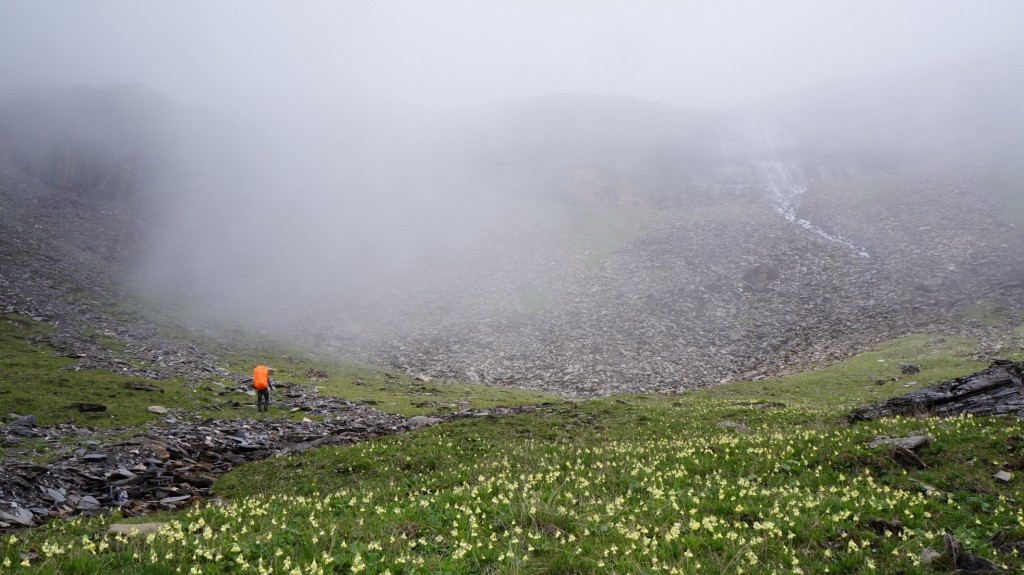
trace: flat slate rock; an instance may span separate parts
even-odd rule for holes
[[[913,450],[923,446],[930,445],[934,438],[932,435],[918,435],[899,438],[883,437],[878,437],[867,444],[871,449],[883,445],[890,445],[902,447],[909,450]]]
[[[108,532],[112,534],[133,535],[141,535],[158,531],[167,523],[151,522],[150,523],[128,524],[113,524],[108,527]]]
[[[37,419],[35,415],[28,415],[20,418],[12,423],[10,427],[16,427],[33,428],[37,426]]]
[[[32,525],[34,517],[33,513],[27,509],[21,508],[14,508],[6,511],[0,511],[0,520],[8,523],[17,524],[27,527]]]
[[[94,497],[87,495],[80,498],[77,504],[76,508],[80,510],[84,510],[95,509],[100,507],[100,502]]]
[[[417,429],[433,425],[441,422],[441,419],[421,415],[410,418],[407,422],[409,429]]]
[[[718,423],[717,426],[720,429],[733,429],[740,432],[745,433],[749,433],[750,431],[749,427],[741,423],[734,422],[734,421],[725,420]]]

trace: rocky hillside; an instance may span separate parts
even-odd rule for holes
[[[640,390],[677,390],[789,371],[840,358],[877,340],[924,330],[971,334],[984,340],[981,356],[999,355],[1004,327],[1020,323],[1024,290],[1024,237],[1019,208],[1024,179],[1008,177],[1007,150],[1019,149],[1020,139],[1004,127],[1024,120],[1024,110],[1003,97],[1018,83],[990,68],[954,81],[927,74],[860,80],[765,106],[755,114],[717,113],[695,114],[643,102],[566,97],[526,102],[511,110],[492,146],[478,152],[492,160],[503,186],[527,196],[540,194],[589,214],[654,213],[639,232],[617,240],[597,256],[584,250],[607,230],[542,216],[540,207],[522,228],[503,231],[486,256],[446,278],[447,296],[431,299],[432,312],[412,305],[372,341],[366,334],[334,340],[338,349],[365,349],[368,357],[413,371],[502,385],[537,387],[587,395]]]
[[[330,293],[330,281],[267,278],[295,288],[279,295],[285,310],[302,308],[293,321],[272,326],[279,337],[423,375],[581,395],[634,391],[675,391],[794,370],[846,356],[877,340],[924,330],[978,335],[985,341],[979,355],[999,355],[1003,327],[1021,322],[1024,295],[1024,232],[1007,199],[1020,191],[1015,180],[994,180],[1004,167],[991,147],[1014,145],[986,125],[965,135],[966,123],[941,128],[963,136],[933,147],[935,130],[909,130],[873,154],[863,135],[881,130],[853,131],[778,107],[757,114],[699,113],[639,102],[566,97],[520,103],[463,132],[462,159],[448,157],[503,216],[461,251],[444,251],[445,239],[424,222],[421,244],[440,248],[420,255],[416,273],[380,281],[359,277],[373,289],[357,298],[346,292],[315,307],[304,306],[305,293]],[[85,134],[104,134],[90,141],[55,118],[41,134],[15,114],[0,115],[0,310],[42,317],[59,328],[55,339],[88,366],[131,372],[133,366],[116,362],[96,334],[116,337],[147,361],[182,376],[216,368],[212,354],[180,339],[168,339],[151,319],[158,308],[131,294],[133,273],[151,249],[162,206],[172,205],[176,198],[164,172],[158,204],[152,176],[161,154],[175,155],[159,138],[169,113],[147,93],[106,89],[55,107],[87,118]],[[216,258],[216,246],[190,244],[179,236],[179,257]],[[172,293],[200,295],[206,286],[183,280]],[[359,244],[317,245],[313,253],[360,250]],[[224,266],[251,255],[225,252]],[[180,329],[196,328],[176,315]],[[822,119],[844,118],[833,109]]]
[[[896,183],[885,179],[833,184],[818,193],[842,195],[847,186],[874,189],[882,201],[864,214],[844,217],[843,205],[816,198],[809,190],[806,213],[831,230],[838,230],[868,252],[868,257],[781,217],[767,200],[727,201],[689,216],[679,215],[621,246],[595,269],[587,269],[570,249],[557,250],[558,230],[537,230],[534,243],[547,232],[550,243],[537,251],[548,264],[530,268],[536,275],[527,279],[511,255],[473,270],[494,279],[487,297],[468,292],[441,313],[418,321],[413,313],[369,347],[385,350],[369,356],[413,371],[502,385],[539,387],[588,395],[630,391],[677,390],[789,371],[842,357],[881,339],[926,330],[979,335],[993,341],[984,353],[997,353],[1001,322],[1020,317],[1024,291],[1024,240],[1020,226],[1003,218],[968,168],[946,168],[901,176]],[[542,307],[524,305],[524,289],[543,293]],[[367,342],[338,340],[338,347],[365,347]]]
[[[0,113],[0,313],[25,314],[55,327],[51,342],[75,359],[79,369],[99,369],[151,378],[183,376],[195,379],[216,369],[211,354],[184,339],[163,336],[172,327],[187,333],[187,327],[163,316],[152,306],[143,305],[138,293],[132,293],[130,272],[137,264],[154,216],[146,197],[146,161],[155,150],[157,141],[137,120],[154,118],[151,111],[139,111],[153,103],[147,90],[140,104],[138,88],[109,87],[101,90],[79,89],[63,94],[56,103],[38,103],[27,114],[24,102],[9,103]],[[110,348],[109,340],[120,341],[126,353],[140,361],[130,363]]]

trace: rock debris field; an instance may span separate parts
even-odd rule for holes
[[[541,406],[498,407],[476,411],[464,410],[441,417],[416,416],[411,418],[385,413],[362,403],[321,396],[315,386],[278,384],[272,400],[276,406],[298,414],[303,418],[217,419],[169,411],[163,419],[142,428],[115,428],[105,432],[68,425],[37,427],[33,415],[21,416],[9,422],[0,434],[7,457],[0,460],[0,528],[32,527],[54,517],[106,513],[118,507],[126,517],[185,507],[210,496],[210,489],[217,476],[230,470],[233,466],[268,457],[278,457],[319,446],[352,444],[375,437],[403,433],[453,419],[516,414],[545,408]],[[255,406],[246,382],[234,390],[242,410]],[[55,456],[47,463],[39,463],[30,457],[40,442]],[[168,411],[156,405],[152,412]]]
[[[411,307],[356,338],[339,334],[333,343],[339,350],[357,350],[371,361],[430,376],[590,397],[627,392],[678,391],[733,381],[781,375],[840,360],[885,339],[929,331],[970,336],[980,341],[979,359],[994,359],[1008,345],[1000,318],[1021,317],[1024,296],[1024,227],[999,215],[999,208],[984,196],[978,168],[943,167],[903,176],[820,183],[807,197],[805,214],[820,226],[854,240],[871,254],[869,258],[785,220],[759,199],[724,201],[708,210],[708,217],[672,220],[633,239],[590,268],[582,267],[551,226],[529,229],[523,242],[508,241],[524,249],[499,248],[487,261],[461,270],[444,285],[449,297],[432,299],[430,309]],[[853,202],[872,190],[870,209]]]

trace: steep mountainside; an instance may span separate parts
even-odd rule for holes
[[[341,349],[364,348],[373,359],[437,375],[590,394],[635,390],[672,390],[770,374],[840,357],[879,339],[924,330],[980,335],[986,342],[979,354],[998,354],[1001,328],[1019,321],[1024,291],[1024,238],[1019,209],[1024,179],[1013,177],[1008,152],[1020,148],[1020,136],[1007,128],[1024,120],[1022,105],[1005,100],[1021,84],[998,65],[952,80],[927,73],[865,79],[768,105],[752,114],[687,112],[644,102],[564,96],[529,101],[511,109],[478,151],[489,171],[510,193],[551,198],[589,213],[631,214],[649,207],[658,209],[639,235],[623,238],[596,259],[580,252],[579,233],[601,236],[600,222],[583,229],[539,216],[494,244],[489,258],[459,270],[468,289],[433,307],[441,313],[414,310],[402,314],[371,344],[366,333],[334,342]]]
[[[880,339],[925,330],[981,335],[998,339],[999,328],[970,320],[981,310],[995,311],[994,324],[1019,315],[1024,297],[1024,240],[1019,226],[1002,218],[968,169],[945,169],[900,177],[897,183],[864,179],[850,186],[874,186],[885,200],[867,215],[845,218],[833,203],[806,212],[864,248],[868,256],[792,222],[776,212],[769,201],[725,201],[699,213],[679,215],[620,247],[595,270],[583,267],[570,249],[557,250],[557,236],[534,252],[556,262],[526,278],[512,256],[503,255],[473,271],[493,279],[487,305],[469,305],[465,296],[442,313],[418,322],[411,313],[371,347],[389,350],[371,357],[416,371],[505,385],[538,387],[589,394],[643,390],[673,390],[794,370],[817,361],[839,358]],[[527,287],[548,298],[540,309],[523,304]],[[339,346],[366,347],[366,341],[338,341]],[[536,245],[545,230],[538,230],[530,240]],[[504,315],[499,310],[517,308],[521,311]]]
[[[0,313],[27,314],[56,328],[49,340],[77,360],[76,366],[160,379],[176,375],[189,377],[214,371],[212,356],[185,340],[169,338],[162,334],[176,322],[164,316],[157,323],[158,309],[144,304],[131,288],[131,271],[138,263],[154,215],[146,199],[146,161],[156,150],[157,139],[131,120],[154,120],[152,112],[139,112],[137,104],[147,108],[152,101],[147,90],[140,105],[137,88],[108,87],[102,90],[78,89],[62,96],[70,99],[56,106],[38,104],[38,118],[26,113],[21,103],[3,109],[0,119]],[[105,341],[118,340],[127,354],[141,361],[127,362]],[[62,118],[53,116],[55,109],[68,114]],[[114,127],[104,130],[109,119]]]
[[[246,186],[267,170],[233,177],[229,150],[217,150],[217,139],[185,151],[163,139],[181,113],[141,88],[73,90],[26,117],[15,102],[0,119],[0,310],[40,316],[59,326],[57,339],[88,363],[130,371],[99,344],[96,333],[114,334],[136,352],[182,372],[214,369],[209,353],[162,336],[129,289],[144,257],[159,252],[162,208],[192,201],[201,212],[188,224],[217,226],[233,248],[203,243],[203,230],[172,237],[177,260],[206,259],[214,266],[253,274],[274,243],[323,256],[371,249],[375,238],[402,232],[419,243],[410,274],[342,277],[365,290],[351,293],[297,265],[287,274],[268,274],[265,283],[289,288],[275,294],[276,309],[255,308],[260,331],[423,375],[587,395],[624,391],[677,390],[789,371],[845,356],[879,339],[925,330],[981,335],[982,355],[999,354],[1002,327],[1020,321],[1024,299],[1024,235],[1011,201],[1022,189],[994,148],[1014,148],[1014,139],[989,120],[929,124],[926,116],[884,130],[884,120],[850,129],[843,105],[778,105],[759,111],[700,113],[636,101],[568,96],[518,103],[486,119],[466,119],[444,167],[481,198],[494,217],[457,242],[458,219],[424,221],[422,230],[377,229],[365,223],[366,242],[325,244],[330,235],[266,234],[257,253],[243,252],[247,240],[219,217],[246,203]],[[234,292],[203,299],[218,284],[180,273],[168,260],[166,293],[192,302],[201,314],[203,301],[234,301],[244,313],[246,298]],[[303,213],[301,232],[337,226],[324,206],[295,201],[276,214]],[[214,158],[202,166],[229,195],[208,198],[187,158],[201,153]],[[401,174],[403,155],[388,149],[390,182],[398,186],[424,185],[416,176]],[[863,117],[894,118],[915,99],[905,98]],[[241,275],[232,284],[256,290],[261,284]],[[259,215],[273,233],[274,214],[240,210]],[[430,206],[429,214],[444,214],[448,205]]]

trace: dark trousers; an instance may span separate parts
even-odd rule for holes
[[[257,390],[257,403],[258,411],[269,411],[269,404],[270,396],[269,387],[264,389]]]

